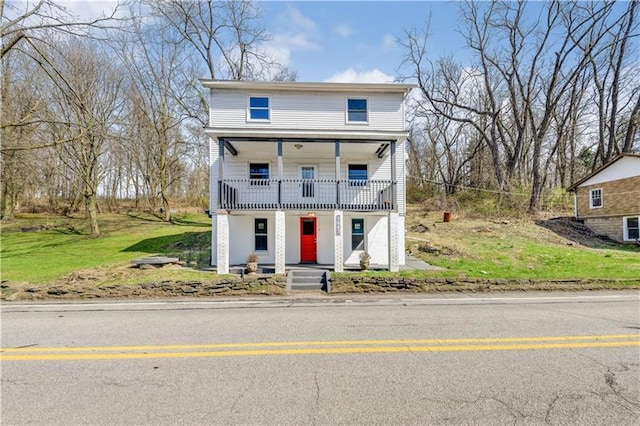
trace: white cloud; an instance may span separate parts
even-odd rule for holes
[[[284,66],[289,66],[291,61],[292,52],[297,51],[312,51],[320,49],[320,45],[317,41],[316,26],[315,22],[311,19],[303,15],[296,7],[289,5],[284,12],[279,18],[283,31],[277,32],[273,35],[271,40],[262,46],[263,51],[273,60]]]
[[[125,8],[119,5],[117,1],[109,0],[85,0],[83,1],[64,1],[58,2],[61,6],[68,10],[68,11],[82,20],[91,20],[106,16],[111,16],[115,9],[117,8],[121,16]]]
[[[382,47],[383,51],[387,52],[391,50],[395,47],[396,47],[396,39],[393,35],[387,34],[385,34],[383,38]]]
[[[303,15],[300,10],[293,6],[287,5],[286,15],[289,24],[301,30],[309,32],[315,30],[315,22],[311,19]]]
[[[354,30],[348,25],[344,23],[342,23],[337,25],[333,28],[333,32],[343,38],[347,38],[348,37],[354,33]]]
[[[337,73],[325,81],[330,82],[360,83],[389,83],[394,81],[394,77],[386,74],[383,72],[377,69],[359,72],[350,67],[346,70]]]

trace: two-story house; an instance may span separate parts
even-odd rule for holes
[[[625,153],[615,157],[601,167],[566,189],[574,193],[575,217],[584,221],[584,223],[596,233],[621,242],[637,242],[640,238],[640,154]]]
[[[202,80],[203,86],[209,89],[210,115],[206,132],[210,138],[210,198],[212,217],[212,263],[219,273],[228,273],[230,265],[243,265],[249,254],[256,253],[261,264],[274,264],[276,273],[285,273],[285,265],[307,263],[330,265],[337,272],[359,264],[359,255],[365,251],[371,255],[371,263],[396,271],[404,264],[405,182],[405,145],[408,134],[405,124],[405,99],[413,84],[377,84],[227,81]]]

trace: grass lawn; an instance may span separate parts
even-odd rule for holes
[[[447,268],[439,274],[447,276],[461,276],[481,278],[530,279],[597,278],[640,279],[640,246],[620,244],[591,236],[577,235],[574,230],[561,228],[556,232],[543,225],[551,221],[535,222],[531,220],[491,221],[477,219],[459,218],[449,223],[443,223],[441,215],[415,212],[407,217],[407,243],[414,255],[433,265]]]
[[[196,261],[203,266],[209,261],[210,221],[206,215],[188,215],[178,216],[173,224],[167,224],[150,215],[100,215],[101,236],[94,238],[90,236],[84,220],[80,218],[38,215],[21,215],[14,221],[2,223],[1,233],[0,262],[3,280],[19,282],[46,283],[64,276],[75,271],[126,264],[131,260],[156,254],[175,255],[186,261]],[[38,228],[43,227],[40,231],[21,232],[23,228]]]
[[[407,215],[407,247],[414,255],[433,265],[443,267],[444,271],[407,271],[400,274],[407,276],[498,278],[511,279],[615,278],[640,280],[640,247],[615,243],[590,236],[578,235],[551,229],[531,220],[492,221],[457,217],[450,223],[442,223],[442,213],[424,213],[414,206]],[[88,275],[100,277],[94,282],[113,284],[132,282],[141,279],[127,266],[131,260],[151,255],[162,254],[197,263],[199,267],[209,266],[211,235],[210,219],[202,214],[177,215],[173,224],[167,224],[150,215],[112,215],[100,216],[102,236],[95,238],[89,236],[85,221],[80,218],[39,215],[21,215],[14,221],[1,223],[0,267],[2,280],[38,284],[64,279],[69,283]],[[211,273],[182,268],[177,270],[165,269],[145,272],[146,279],[190,279],[195,275],[213,277]],[[382,272],[369,272],[375,274],[389,274]],[[81,271],[77,279],[73,275]],[[24,233],[23,228],[32,228]]]

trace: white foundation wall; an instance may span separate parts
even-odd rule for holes
[[[388,215],[383,216],[368,214],[362,214],[351,212],[345,212],[344,217],[343,248],[345,265],[350,266],[359,265],[359,257],[363,250],[352,250],[351,218],[363,218],[365,226],[365,249],[371,255],[370,263],[373,265],[388,265],[388,252],[389,248],[388,241]],[[398,216],[398,227],[399,231],[398,240],[398,257],[399,265],[405,265],[406,261],[405,254],[405,241],[404,234],[405,216]]]
[[[344,212],[344,218],[343,249],[345,265],[350,266],[359,265],[359,257],[363,250],[352,250],[352,218],[363,218],[365,230],[365,250],[371,255],[370,264],[386,264],[388,260],[387,227],[387,218],[382,216],[375,216],[350,212]]]
[[[230,265],[237,265],[246,263],[247,256],[254,252],[259,258],[258,263],[266,264],[275,264],[275,212],[267,212],[250,215],[229,215],[229,243],[230,247],[229,256]],[[267,251],[255,251],[254,244],[254,218],[267,218],[267,230],[268,234]]]
[[[406,217],[401,214],[398,218],[398,228],[399,232],[398,239],[398,261],[399,265],[406,265],[406,256],[405,243],[406,245],[405,236],[405,229]]]
[[[241,265],[245,263],[248,255],[255,252],[259,258],[259,263],[266,264],[275,264],[275,211],[267,212],[254,212],[241,215],[229,215],[229,265]],[[388,265],[388,215],[366,213],[344,212],[341,227],[343,246],[344,265],[353,266],[359,265],[359,256],[362,250],[351,250],[351,218],[363,218],[365,226],[365,248],[371,256],[371,265]],[[335,249],[335,226],[333,212],[316,212],[317,236],[317,264],[333,264]],[[300,262],[300,218],[309,216],[298,212],[285,212],[285,264],[296,264]],[[254,218],[266,218],[268,231],[268,251],[254,251]],[[404,234],[400,231],[398,240],[398,259],[400,265],[405,265]],[[404,230],[405,216],[398,216],[398,230]],[[215,259],[215,244],[213,244],[213,259]]]

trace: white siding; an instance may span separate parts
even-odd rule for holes
[[[259,263],[266,264],[275,264],[275,212],[252,212],[247,214],[237,215],[229,215],[229,265],[241,265],[245,264],[247,256],[254,251],[254,218],[267,218],[268,236],[268,250],[264,252],[256,252],[259,258]],[[351,249],[351,218],[364,218],[365,230],[365,248],[371,256],[371,264],[378,265],[388,265],[388,217],[366,213],[345,212],[342,227],[343,248],[345,265],[353,267],[359,265],[359,256],[362,251]],[[334,233],[333,212],[317,212],[317,263],[322,264],[334,264]],[[307,213],[291,212],[285,212],[285,263],[290,264],[296,264],[300,262],[300,217],[306,217]],[[398,252],[400,265],[405,265],[404,246],[404,235],[400,234]],[[404,218],[400,216],[400,229],[403,230]]]
[[[404,131],[403,95],[399,93],[362,95],[336,92],[327,93],[307,92],[252,92],[216,89],[211,91],[210,102],[210,127],[215,128],[263,128],[272,130],[279,129],[298,129],[313,130],[317,129],[344,130],[363,130]],[[247,109],[248,97],[253,95],[258,96],[268,96],[270,100],[270,123],[247,121]],[[346,122],[346,101],[348,97],[368,99],[369,119],[368,123],[351,124]]]
[[[591,178],[584,182],[578,186],[586,186],[623,179],[640,175],[640,158],[636,157],[623,157]]]

